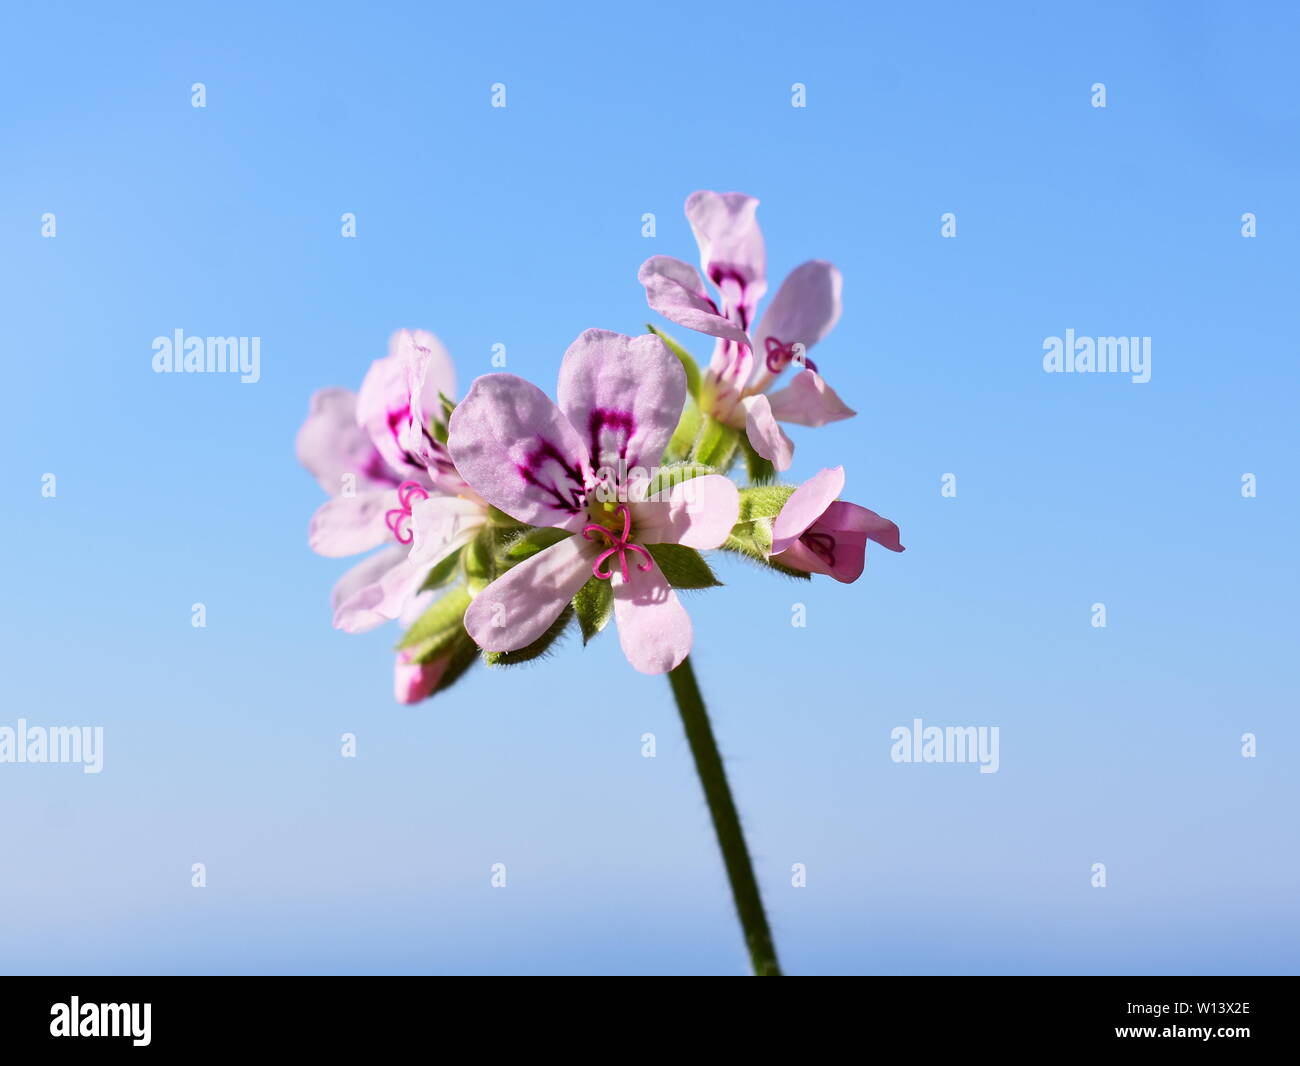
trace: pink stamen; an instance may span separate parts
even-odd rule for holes
[[[795,358],[794,344],[785,345],[779,339],[770,336],[765,338],[764,345],[766,352],[765,363],[770,373],[777,374]],[[802,366],[816,371],[816,365],[809,359],[805,353],[801,360]]]
[[[622,577],[625,582],[631,579],[626,556],[629,551],[636,552],[644,558],[645,562],[637,567],[642,571],[647,571],[653,568],[653,560],[647,550],[640,546],[629,542],[631,523],[630,512],[626,505],[620,505],[615,513],[623,518],[623,531],[618,535],[600,523],[590,523],[582,528],[584,539],[590,540],[592,532],[602,534],[607,538],[611,546],[597,557],[592,568],[595,577],[604,580],[612,579],[613,570],[602,571],[601,564],[613,555],[617,554]]]
[[[416,501],[427,499],[430,493],[417,482],[408,480],[399,485],[397,491],[400,508],[387,511],[385,517],[386,524],[400,544],[407,545],[413,543],[413,534],[409,525],[412,514],[412,497],[416,497]]]

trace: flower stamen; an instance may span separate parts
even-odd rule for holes
[[[386,524],[400,544],[407,545],[413,543],[414,535],[409,525],[412,514],[412,497],[416,498],[417,502],[428,498],[430,493],[416,481],[406,480],[399,485],[397,491],[400,508],[386,511],[385,518]]]
[[[625,582],[631,579],[626,555],[630,551],[639,553],[646,562],[637,565],[639,570],[647,571],[653,568],[653,559],[645,548],[629,542],[631,523],[630,511],[626,505],[621,504],[614,513],[623,519],[623,528],[620,534],[599,523],[590,523],[582,528],[584,539],[590,540],[593,533],[603,534],[610,543],[610,547],[600,554],[593,564],[593,574],[597,579],[607,580],[612,578],[613,570],[602,570],[601,565],[607,559],[617,553],[622,578]]]

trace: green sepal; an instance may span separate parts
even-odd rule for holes
[[[502,555],[510,565],[514,565],[531,557],[574,534],[568,531],[552,527],[536,527],[528,529],[509,541]]]
[[[487,509],[489,524],[505,529],[520,528],[527,528],[526,524],[519,521],[494,506],[489,505]]]
[[[495,553],[498,534],[490,523],[483,527],[470,543],[464,548],[462,553],[463,569],[472,593],[477,594],[497,577],[498,568]]]
[[[744,522],[759,518],[775,518],[783,508],[795,490],[794,486],[779,484],[748,486],[740,490],[740,505],[738,522]]]
[[[688,392],[691,397],[698,401],[700,390],[701,377],[699,367],[691,354],[674,339],[651,324],[647,324],[647,329],[661,340],[665,345],[680,361],[686,374]]]
[[[771,550],[771,518],[760,518],[748,521],[741,521],[736,524],[728,538],[721,546],[722,550],[737,553],[759,562],[766,564]]]
[[[575,596],[572,603],[580,628],[584,646],[591,641],[607,624],[612,615],[613,601],[613,593],[611,581],[593,576],[586,582]]]
[[[463,676],[479,657],[479,648],[462,628],[461,635],[443,652],[449,655],[449,660],[437,686],[430,696],[443,692]]]
[[[644,498],[648,500],[655,500],[660,493],[665,493],[677,484],[702,476],[715,473],[713,468],[699,462],[682,462],[659,467],[655,475],[648,482]]]
[[[684,459],[690,455],[703,423],[703,416],[700,408],[694,399],[688,396],[678,423],[664,453],[665,458],[671,460]]]
[[[803,580],[810,579],[811,575],[788,567],[770,558],[772,543],[772,523],[794,491],[794,486],[774,484],[753,486],[740,490],[740,505],[739,520],[721,549],[742,555],[788,576]]]
[[[426,656],[430,657],[448,639],[464,632],[464,614],[472,599],[467,585],[461,584],[437,599],[412,625],[396,646],[397,650],[418,649],[419,661],[423,661]]]
[[[670,586],[681,589],[698,589],[716,587],[721,585],[702,555],[694,549],[677,544],[664,544],[645,545]]]
[[[713,467],[720,473],[725,473],[733,461],[738,444],[740,435],[737,430],[706,415],[702,421],[702,426],[694,445],[692,458],[696,462]]]
[[[449,424],[451,416],[457,405],[455,401],[440,391],[438,397],[443,414],[442,420],[445,424]]]
[[[449,583],[458,571],[464,546],[454,550],[437,563],[429,572],[419,591],[433,590]]]
[[[562,612],[539,638],[523,648],[507,652],[490,651],[484,650],[483,659],[489,666],[510,666],[529,661],[547,654],[555,642],[563,633],[574,616],[574,610],[572,604],[567,604]]]
[[[745,460],[749,480],[756,485],[768,484],[774,482],[776,477],[776,471],[772,462],[759,454],[749,440],[747,434],[740,434],[739,444]]]

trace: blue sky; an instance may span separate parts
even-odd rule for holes
[[[635,270],[652,253],[696,258],[681,202],[697,187],[758,195],[773,284],[806,258],[830,258],[845,274],[845,314],[814,358],[858,418],[796,436],[795,479],[844,463],[848,497],[899,522],[907,553],[872,552],[860,583],[796,585],[723,559],[725,588],[691,595],[697,666],[748,831],[783,962],[790,973],[1289,973],[1297,970],[1296,481],[1297,14],[1280,4],[862,5],[507,5],[140,6],[127,15],[84,3],[12,12],[0,51],[0,327],[10,403],[4,425],[5,724],[103,725],[105,769],[1,764],[0,968],[11,972],[743,973],[744,959],[704,806],[665,681],[632,673],[611,634],[526,669],[475,673],[434,702],[399,708],[390,697],[392,629],[351,637],[331,630],[328,590],[347,564],[311,555],[304,534],[321,489],[295,462],[292,441],[316,387],[357,384],[397,326],[431,328],[453,352],[464,388],[505,344],[509,368],[552,391],[561,353],[588,326],[636,332],[650,319]],[[261,381],[152,373],[151,343],[174,331],[261,337]],[[1000,727],[1001,769],[892,763],[889,732],[912,722]],[[1152,337],[1152,379],[1043,373],[1043,341],[1065,333]],[[341,733],[357,734],[358,758],[340,758]],[[358,237],[339,237],[341,213],[356,213]],[[208,888],[190,887],[192,863],[207,864]],[[488,885],[496,862],[509,868],[507,889]],[[641,758],[642,733],[657,735],[657,758]]]

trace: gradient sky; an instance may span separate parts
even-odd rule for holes
[[[0,971],[26,973],[744,973],[746,963],[701,793],[664,680],[633,673],[611,633],[531,667],[474,673],[442,697],[410,709],[391,701],[393,627],[356,637],[331,629],[328,590],[348,564],[309,552],[305,527],[322,491],[296,463],[292,441],[316,387],[357,384],[395,327],[431,328],[455,356],[463,390],[504,343],[510,368],[552,392],[561,353],[588,326],[636,332],[651,320],[635,271],[648,255],[697,256],[680,206],[697,187],[758,195],[773,285],[805,258],[830,258],[845,274],[845,315],[814,357],[858,418],[795,436],[794,481],[843,463],[848,497],[899,522],[907,553],[873,552],[858,584],[797,584],[721,559],[726,588],[690,595],[698,670],[732,778],[786,970],[810,973],[1295,973],[1298,954],[1296,462],[1297,14],[1282,4],[907,4],[405,5],[47,5],[9,12],[0,50],[0,315],[5,377],[1,724],[102,725],[105,769],[0,764]],[[152,373],[151,343],[174,331],[261,337],[261,381]],[[1000,727],[1001,769],[892,763],[889,732],[912,722]],[[1042,344],[1064,333],[1152,337],[1153,380],[1043,373]],[[359,757],[340,758],[341,733],[357,734]],[[357,239],[339,237],[341,213],[357,214]],[[207,864],[208,888],[190,887],[192,863]],[[492,83],[506,83],[508,107],[489,107]],[[489,887],[495,862],[508,865],[508,888]],[[957,214],[957,238],[940,237],[942,213]]]

